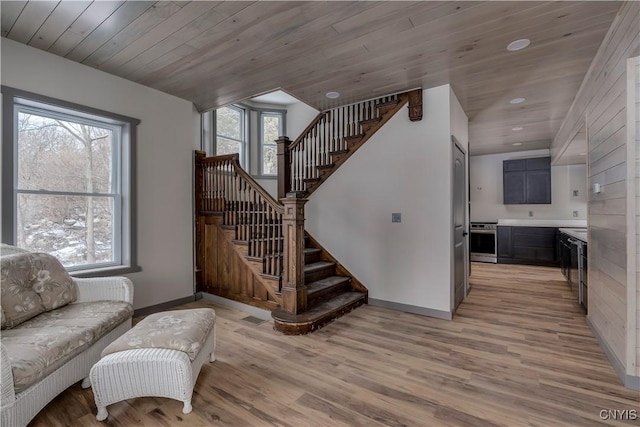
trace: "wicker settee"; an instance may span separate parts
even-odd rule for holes
[[[56,258],[46,254],[32,253],[3,245],[0,250],[2,327],[0,338],[0,367],[1,411],[0,426],[25,426],[49,402],[60,393],[82,379],[84,387],[89,385],[88,378],[91,367],[99,360],[102,350],[130,328],[133,311],[133,285],[127,278],[119,277],[79,279],[69,276]]]

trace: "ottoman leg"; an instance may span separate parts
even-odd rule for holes
[[[82,380],[81,387],[84,389],[90,388],[91,386],[91,382],[89,377],[87,377]]]
[[[213,350],[210,355],[210,359],[209,357],[210,362],[215,362],[216,358],[215,357],[215,353]]]
[[[98,421],[102,421],[106,420],[108,416],[108,412],[106,408],[107,407],[98,407],[98,410],[96,418]]]
[[[191,399],[188,399],[184,401],[183,414],[188,414],[192,412],[192,410]]]

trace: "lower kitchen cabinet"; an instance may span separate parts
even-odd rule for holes
[[[535,265],[554,266],[558,266],[560,262],[559,251],[558,228],[554,227],[529,227],[507,226],[498,226],[497,235],[497,247],[498,263]]]

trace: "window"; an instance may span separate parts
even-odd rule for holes
[[[260,175],[277,175],[277,148],[275,140],[284,134],[283,129],[283,114],[276,112],[260,112],[259,117],[260,153]]]
[[[220,155],[238,153],[240,154],[240,161],[242,165],[246,167],[246,109],[234,105],[232,106],[224,107],[216,110],[216,134],[215,155]]]
[[[57,257],[68,270],[72,271],[113,270],[118,273],[134,270],[133,213],[133,158],[137,120],[3,87],[3,99],[3,241],[32,251],[45,252]]]

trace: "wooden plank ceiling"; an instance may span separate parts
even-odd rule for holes
[[[201,110],[211,109],[279,88],[320,109],[422,86],[428,88],[450,82],[470,120],[471,155],[548,148],[572,102],[589,65],[621,4],[617,2],[427,2],[358,2],[295,2],[73,1],[1,1],[1,35],[26,44],[192,101]],[[506,47],[512,40],[530,38],[531,45],[520,52],[507,52]],[[337,100],[326,99],[325,92],[338,91],[343,95]],[[519,96],[527,100],[516,106],[508,101]]]

